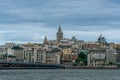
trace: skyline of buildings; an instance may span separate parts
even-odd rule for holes
[[[1,45],[0,48],[0,62],[26,62],[35,63],[52,64],[59,64],[67,66],[75,66],[73,65],[80,66],[108,66],[112,65],[116,66],[120,64],[119,57],[119,56],[117,57],[118,54],[120,54],[120,46],[119,44],[109,43],[106,40],[102,35],[101,33],[97,41],[93,42],[86,42],[82,40],[80,40],[75,37],[70,38],[65,38],[64,35],[64,31],[63,33],[60,24],[56,33],[56,39],[54,40],[49,40],[46,36],[44,39],[42,45],[41,43],[37,44],[38,43],[33,43],[29,42],[24,44],[6,43],[5,45]]]

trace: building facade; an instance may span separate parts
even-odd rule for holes
[[[106,61],[108,65],[115,65],[116,63],[116,57],[117,53],[115,48],[114,50],[112,47],[110,47],[106,49]]]
[[[88,66],[102,66],[106,65],[106,53],[105,55],[106,51],[107,50],[90,50],[90,52],[87,56],[87,60],[88,64],[87,62]]]

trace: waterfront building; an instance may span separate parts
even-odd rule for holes
[[[72,52],[72,57],[71,55],[72,61],[73,64],[76,63],[76,60],[78,57],[77,49],[73,49]]]
[[[90,50],[90,52],[87,56],[87,64],[90,66],[102,66],[106,65],[106,53],[105,55],[106,51],[105,49],[101,50],[103,49],[99,50],[101,49],[97,49],[95,50]]]
[[[35,62],[34,56],[35,54],[34,55],[35,48],[27,48],[29,49],[25,49],[25,53],[26,57],[25,55],[25,61],[29,62],[33,62],[31,63]]]
[[[120,52],[116,52],[118,53],[116,56],[116,64],[120,69]]]
[[[7,52],[5,51],[7,51],[6,48],[2,48],[1,46],[0,51],[0,62],[5,62],[6,60],[4,54],[5,56]]]
[[[28,43],[27,44],[23,44],[25,56],[24,59],[25,62],[33,62],[31,63],[36,62],[44,63],[46,61],[43,60],[44,54],[42,47],[36,44]]]
[[[27,62],[34,62],[34,55],[35,45],[29,42],[30,43],[24,44],[23,45],[25,56],[24,60],[25,59],[24,61]]]
[[[62,60],[62,64],[71,64],[72,60],[72,49],[68,47],[64,47],[63,49],[62,47],[62,55],[61,56]]]
[[[25,62],[38,63],[46,63],[46,53],[45,52],[46,50],[42,47],[36,44],[29,43],[27,44],[22,45],[24,46],[24,53],[25,55],[24,60]]]
[[[42,63],[46,63],[46,54],[45,50],[41,49],[37,49],[35,53],[34,52],[35,56],[34,54],[34,59],[35,61],[33,62]]]
[[[116,56],[117,54],[116,49],[111,48],[113,47],[108,47],[106,50],[106,61],[108,65],[115,65],[116,63]]]
[[[14,45],[11,43],[7,43],[4,45],[0,46],[0,61],[3,62],[8,62],[13,61],[12,58],[16,59],[13,57],[13,50],[10,48]],[[8,46],[8,44],[9,44],[9,45]]]
[[[13,50],[13,54],[16,58],[16,62],[17,61],[23,62],[25,56],[24,51],[24,49],[22,47],[18,46],[13,46],[11,49]]]
[[[49,64],[60,64],[60,62],[61,52],[59,51],[47,51],[46,54],[46,63]]]

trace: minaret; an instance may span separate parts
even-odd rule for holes
[[[58,42],[63,39],[63,33],[61,29],[61,26],[59,24],[59,28],[57,33],[56,34],[57,42]]]

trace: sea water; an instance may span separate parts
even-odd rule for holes
[[[30,70],[28,69],[24,69],[22,70],[0,70],[0,80],[120,80],[120,70],[118,69],[34,69]]]

